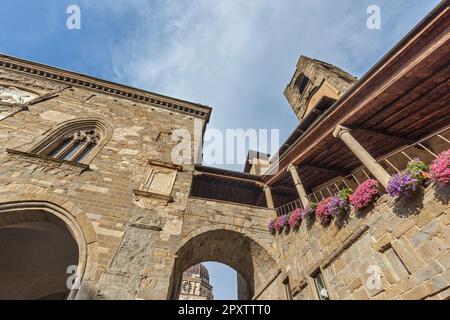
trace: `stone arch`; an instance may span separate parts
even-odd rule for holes
[[[239,297],[242,299],[251,299],[258,291],[263,289],[268,280],[277,274],[279,270],[278,265],[268,249],[267,249],[249,232],[243,229],[229,225],[218,225],[210,227],[205,226],[197,228],[184,237],[183,240],[176,253],[176,257],[170,281],[169,293],[168,299],[177,299],[179,292],[179,287],[181,283],[182,273],[190,267],[201,262],[208,261],[220,262],[229,266],[236,270],[245,281],[247,285],[245,296]]]
[[[67,299],[87,299],[92,297],[95,290],[94,286],[97,276],[98,245],[95,231],[88,217],[80,210],[70,202],[57,196],[10,194],[0,194],[0,228],[20,226],[22,228],[34,228],[33,223],[49,222],[59,224],[67,229],[76,244],[78,248],[78,256],[79,274],[81,281],[80,286],[70,291]]]
[[[77,131],[78,130],[94,129],[100,133],[100,140],[81,163],[89,164],[108,142],[111,138],[113,133],[113,126],[108,121],[95,117],[90,117],[88,118],[82,118],[69,120],[59,124],[42,139],[32,145],[33,146],[27,151],[31,153],[41,153],[47,150],[51,150],[59,140],[66,135]]]

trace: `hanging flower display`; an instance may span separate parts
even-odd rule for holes
[[[411,177],[415,179],[420,183],[424,183],[426,180],[426,175],[423,174],[428,170],[428,166],[424,162],[417,158],[416,158],[412,160],[407,164],[407,166],[406,171],[410,173]]]
[[[353,190],[349,189],[343,189],[334,195],[334,196],[330,201],[328,205],[328,210],[332,216],[336,217],[347,213],[350,211],[349,200],[349,196]]]
[[[275,224],[275,229],[278,233],[279,232],[283,231],[284,227],[287,226],[288,219],[288,215],[282,215],[277,218]]]
[[[295,209],[290,215],[288,222],[290,227],[293,228],[298,228],[301,222],[302,217],[301,216],[301,209]]]
[[[431,180],[442,186],[446,186],[450,181],[450,149],[439,154],[437,158],[431,164],[429,172],[426,173],[426,176]]]
[[[301,209],[300,213],[302,221],[303,220],[307,220],[314,216],[315,210],[315,209],[317,206],[317,204],[313,203],[311,205],[306,208],[302,209]]]
[[[389,195],[393,197],[410,197],[414,191],[416,191],[419,185],[418,179],[414,178],[411,173],[407,171],[403,171],[392,176],[389,180],[386,190]]]
[[[329,204],[332,200],[334,198],[329,197],[324,199],[320,202],[319,202],[315,211],[316,212],[316,216],[320,221],[323,224],[325,224],[329,222],[331,218],[331,214],[328,208]]]
[[[369,205],[375,200],[379,193],[379,188],[378,181],[373,179],[368,179],[358,186],[354,192],[349,196],[349,201],[352,206],[357,210],[363,209]]]

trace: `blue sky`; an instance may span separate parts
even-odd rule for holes
[[[0,21],[0,52],[129,85],[179,98],[210,105],[214,108],[209,128],[228,129],[279,129],[282,142],[297,125],[297,120],[282,94],[293,73],[300,53],[337,65],[359,78],[367,71],[440,1],[436,0],[208,0],[2,0],[2,17]],[[72,3],[81,7],[81,30],[67,30],[66,25],[66,9]],[[367,7],[374,4],[381,8],[382,30],[370,30],[366,28]],[[234,170],[243,166],[233,166]]]
[[[210,283],[213,287],[213,293],[216,300],[237,300],[237,274],[235,270],[228,266],[220,263],[214,262],[207,262],[204,263],[208,270],[210,277]]]

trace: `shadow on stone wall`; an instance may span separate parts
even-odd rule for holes
[[[425,188],[421,187],[409,197],[404,196],[400,198],[396,198],[392,208],[394,214],[398,215],[400,217],[404,217],[404,218],[420,214],[424,206],[423,202],[425,194]]]
[[[445,186],[444,187],[437,184],[435,186],[434,184],[435,194],[435,199],[439,201],[444,205],[448,205],[449,204],[450,194],[450,187],[449,185]]]

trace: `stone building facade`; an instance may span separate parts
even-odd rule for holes
[[[450,295],[450,226],[449,189],[432,183],[409,199],[392,198],[383,192],[374,205],[361,212],[352,212],[343,223],[333,223],[325,227],[316,222],[303,223],[299,230],[273,235],[267,231],[268,222],[276,216],[316,200],[346,184],[359,184],[364,176],[377,179],[382,186],[405,162],[391,160],[401,154],[421,156],[429,162],[441,151],[449,148],[448,83],[450,48],[450,8],[444,1],[358,82],[344,71],[303,57],[286,94],[301,123],[279,150],[279,160],[262,173],[248,168],[247,172],[236,172],[201,166],[193,161],[200,153],[202,137],[211,112],[210,107],[156,94],[0,54],[0,256],[0,299],[179,299],[184,270],[204,261],[222,262],[238,271],[239,299],[448,299]],[[182,153],[178,147],[185,141],[190,152]],[[305,87],[302,78],[302,73],[309,79]],[[292,91],[302,87],[302,94]]]
[[[183,274],[179,298],[181,300],[214,300],[213,289],[210,283],[209,273],[205,265],[201,264],[196,264],[198,265],[193,266],[186,270]]]

